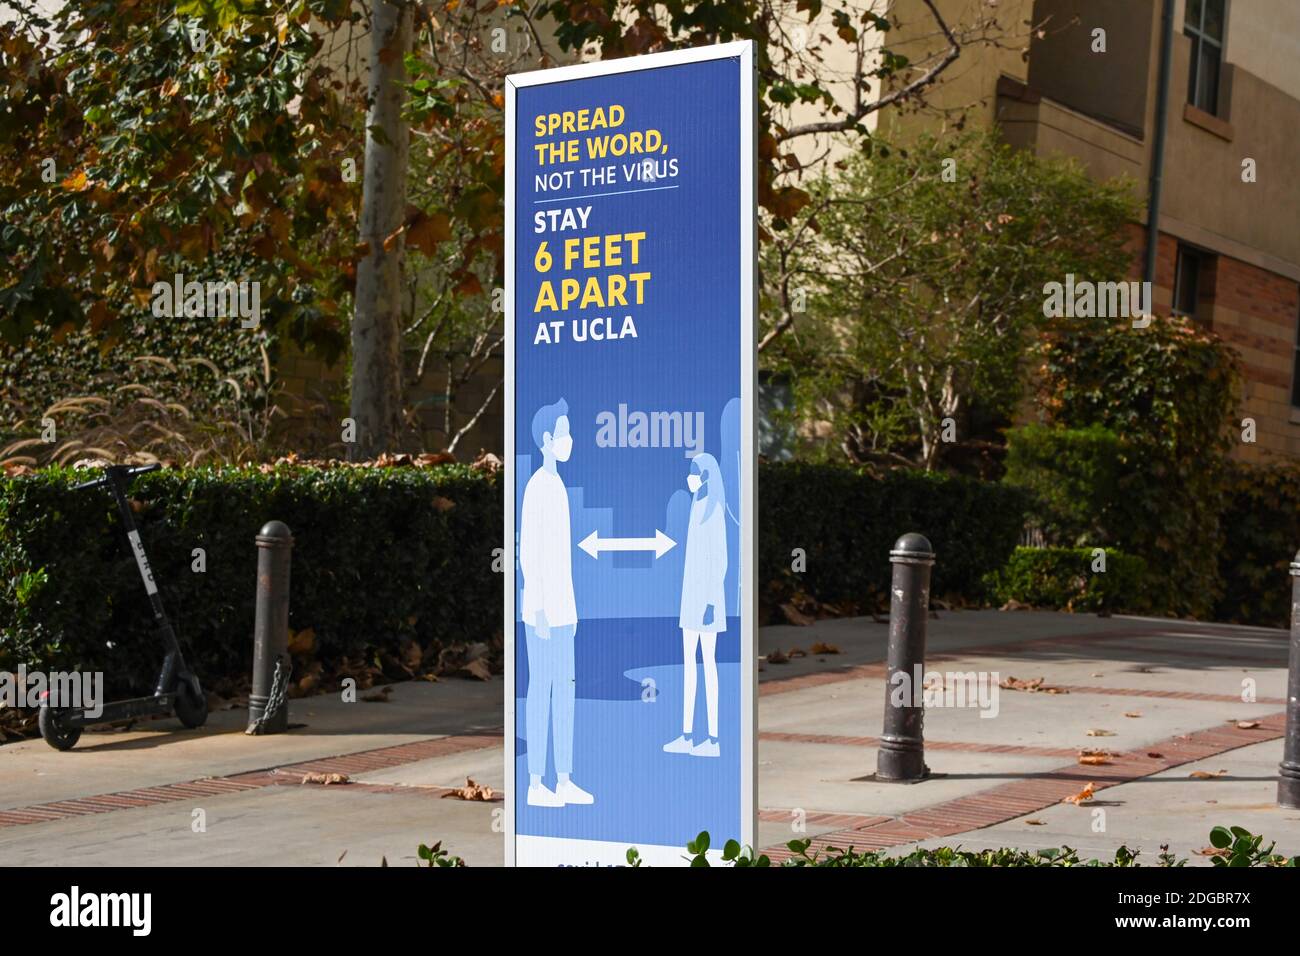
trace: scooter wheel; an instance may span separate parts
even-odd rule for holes
[[[205,723],[208,716],[208,708],[206,695],[201,692],[197,694],[186,683],[177,689],[174,699],[174,711],[176,716],[185,727],[192,729],[200,727]]]
[[[83,728],[66,726],[61,719],[64,712],[59,709],[43,706],[39,709],[38,724],[41,735],[50,746],[59,751],[68,751],[79,741]]]

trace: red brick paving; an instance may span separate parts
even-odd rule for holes
[[[1081,789],[1086,782],[1093,782],[1097,793],[1101,790],[1255,743],[1279,739],[1284,733],[1285,711],[1259,718],[1259,728],[1241,729],[1232,724],[1182,735],[1116,755],[1111,765],[1084,768],[1075,763],[991,788],[973,795],[950,800],[879,823],[861,825],[826,833],[813,838],[810,850],[825,850],[831,847],[879,850],[981,829],[1056,805]],[[775,863],[793,854],[783,845],[764,850]]]
[[[1244,746],[1282,737],[1285,713],[1265,716],[1257,729],[1211,728],[1114,756],[1112,765],[1082,768],[1075,763],[906,814],[898,818],[812,811],[803,816],[806,823],[839,828],[812,840],[813,850],[834,846],[881,849],[973,831],[1055,805],[1091,780],[1099,790]],[[298,784],[306,772],[357,774],[499,745],[501,732],[443,737],[250,772],[4,810],[0,810],[0,828],[275,786]],[[1007,644],[966,648],[955,654],[934,655],[926,667],[1047,647],[1168,635],[1167,626],[1126,629],[1099,634],[1067,634]],[[832,683],[885,676],[884,663],[841,666],[815,673],[787,677],[771,676],[759,686],[763,696]],[[927,749],[1052,757],[1075,757],[1074,749],[927,740]],[[1238,703],[1238,696],[1188,692],[1064,685],[1061,689],[1073,693]],[[875,747],[879,738],[760,731],[760,739]],[[378,793],[415,793],[441,798],[448,788],[350,783],[342,788]],[[770,823],[789,820],[793,811],[771,808],[758,811],[760,819]],[[1232,660],[1230,655],[1180,647],[1176,655]],[[1199,627],[1197,632],[1216,636],[1237,636],[1238,632]],[[791,854],[782,847],[766,851],[775,861]],[[1284,704],[1279,698],[1259,698],[1255,703]],[[1147,752],[1160,752],[1161,758],[1150,758]]]
[[[502,737],[497,733],[442,737],[352,754],[291,764],[271,770],[262,770],[215,778],[209,778],[16,808],[0,810],[0,828],[50,821],[67,817],[149,806],[232,792],[260,789],[268,786],[300,783],[302,776],[309,772],[355,774],[391,768],[415,761],[497,746]]]

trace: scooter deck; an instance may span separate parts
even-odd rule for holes
[[[69,728],[116,722],[140,717],[169,714],[173,711],[175,695],[171,693],[128,699],[105,704],[100,714],[90,718],[84,710],[77,709],[66,714],[62,719],[62,723]]]

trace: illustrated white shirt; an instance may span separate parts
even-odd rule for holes
[[[524,492],[520,525],[519,556],[524,582],[521,600],[521,616],[525,623],[536,626],[538,610],[544,612],[547,625],[551,628],[577,624],[577,618],[572,577],[572,544],[569,506],[566,488],[561,478],[540,467],[530,478]]]

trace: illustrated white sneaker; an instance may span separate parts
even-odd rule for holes
[[[690,752],[692,756],[705,757],[718,757],[720,753],[719,745],[717,741],[711,741],[705,740],[691,748]]]
[[[528,806],[545,807],[561,807],[565,805],[565,800],[560,796],[543,785],[529,785],[527,793],[527,801]]]
[[[594,795],[585,791],[570,780],[566,780],[557,784],[555,795],[563,804],[573,804],[588,805],[594,803]]]
[[[693,743],[684,736],[681,736],[663,746],[663,751],[669,753],[679,753],[688,754],[692,752]]]

